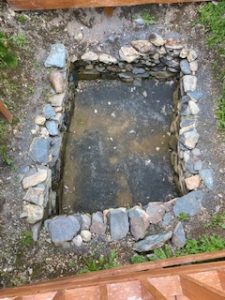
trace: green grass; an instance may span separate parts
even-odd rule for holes
[[[146,262],[148,260],[146,256],[137,254],[135,254],[130,258],[130,262],[133,264]]]
[[[208,44],[210,48],[214,48],[217,53],[217,58],[215,63],[215,67],[217,74],[219,71],[219,79],[222,83],[221,95],[218,100],[219,105],[218,106],[217,115],[219,127],[225,131],[225,0],[222,0],[216,4],[210,3],[203,5],[199,10],[199,14],[198,21],[205,26],[206,30],[208,34]]]
[[[211,217],[210,221],[205,224],[204,227],[207,228],[220,228],[225,229],[225,212],[221,213],[218,213]]]
[[[180,212],[179,216],[178,217],[179,220],[185,222],[185,221],[189,221],[189,215],[188,214],[184,212]]]
[[[19,48],[24,48],[24,46],[26,46],[28,42],[26,36],[22,33],[18,33],[14,35],[13,34],[12,39],[15,45]]]
[[[14,50],[13,49],[13,43],[9,35],[4,34],[6,33],[0,32],[0,68],[16,68],[18,62],[16,54]]]
[[[28,247],[32,246],[34,242],[32,236],[32,232],[30,231],[25,231],[23,232],[22,233],[19,241],[19,245],[21,248]]]
[[[26,15],[22,14],[18,14],[16,17],[16,20],[23,25],[28,21],[28,17]]]
[[[154,16],[152,16],[150,12],[145,10],[144,11],[137,15],[134,15],[132,18],[133,20],[139,17],[141,17],[143,19],[144,23],[144,24],[148,26],[149,25],[155,24],[156,20]]]
[[[13,162],[13,160],[9,157],[7,153],[7,149],[6,145],[1,145],[0,148],[0,156],[3,162],[4,163],[9,166],[12,166]]]

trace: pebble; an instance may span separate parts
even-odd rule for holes
[[[34,224],[43,219],[44,213],[44,208],[40,206],[32,204],[29,204],[25,205],[25,210],[27,214],[27,222],[30,224]]]
[[[46,120],[47,119],[43,116],[39,115],[37,116],[36,116],[35,120],[35,124],[42,126],[45,124]]]
[[[201,169],[199,173],[201,178],[206,186],[209,190],[212,190],[214,185],[213,174],[212,170],[210,169]]]
[[[85,242],[89,242],[91,239],[92,235],[90,231],[86,230],[82,230],[80,234],[83,241]]]
[[[195,50],[191,50],[188,52],[187,59],[190,63],[191,62],[197,59],[198,56]]]
[[[183,84],[184,90],[186,93],[189,92],[194,91],[196,90],[197,82],[197,77],[192,75],[185,75],[183,78]]]
[[[149,41],[154,45],[160,47],[158,46],[163,46],[165,43],[164,39],[158,34],[156,33],[151,33],[149,36]]]
[[[185,178],[185,182],[186,186],[189,191],[192,190],[197,190],[195,189],[199,188],[201,181],[200,177],[199,175],[195,175],[187,178]]]
[[[109,215],[109,221],[110,231],[111,237],[113,241],[119,240],[123,238],[128,234],[129,230],[128,214],[127,213],[125,209],[119,209],[114,209],[110,210]]]
[[[91,51],[87,52],[81,56],[81,59],[85,61],[97,61],[98,59],[98,55],[95,53]]]
[[[53,120],[49,121],[46,122],[46,127],[48,131],[50,136],[57,136],[59,133],[58,126],[58,122],[57,122]]]
[[[132,47],[121,47],[121,49],[119,51],[120,58],[125,61],[129,63],[133,62],[134,61],[138,58],[139,58],[140,54]]]
[[[72,244],[77,247],[78,247],[78,248],[82,246],[83,242],[81,235],[78,235],[72,239]]]
[[[90,229],[91,233],[93,233],[99,235],[104,235],[106,231],[106,225],[103,220],[103,216],[102,212],[98,211],[100,212],[93,213],[92,216],[92,223]]]
[[[157,224],[162,220],[164,215],[166,211],[166,210],[165,206],[158,202],[151,202],[147,204],[146,212],[149,216],[150,219],[149,220],[151,224]]]
[[[99,55],[99,61],[106,64],[115,64],[117,63],[117,59],[114,57],[108,54],[103,54],[105,53]]]
[[[189,63],[186,59],[184,59],[180,61],[180,66],[182,73],[186,75],[190,75],[191,73],[191,71]]]
[[[148,214],[138,206],[136,206],[131,209],[130,209],[128,213],[129,217],[130,225],[130,229],[131,233],[135,239],[136,240],[143,239],[149,226],[150,222],[150,218]]]

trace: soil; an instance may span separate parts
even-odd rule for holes
[[[199,147],[204,151],[203,156],[210,167],[214,170],[215,180],[215,187],[214,192],[209,193],[205,205],[205,209],[199,217],[186,223],[186,228],[190,231],[190,236],[195,237],[203,233],[202,224],[215,212],[223,209],[225,173],[225,146],[222,133],[218,132],[215,116],[216,100],[219,93],[219,83],[214,80],[215,76],[212,71],[213,53],[208,50],[204,29],[200,25],[195,25],[199,4],[173,5],[157,5],[134,7],[116,8],[111,18],[105,16],[102,9],[66,10],[39,12],[26,12],[27,19],[23,25],[18,18],[20,14],[9,10],[3,2],[0,6],[0,26],[1,30],[10,34],[21,33],[26,37],[27,43],[23,48],[16,50],[19,57],[19,67],[15,70],[1,70],[0,77],[0,96],[9,106],[14,115],[14,121],[12,125],[7,125],[5,137],[0,140],[1,145],[7,145],[7,155],[13,162],[10,167],[0,160],[0,287],[13,286],[76,273],[86,266],[84,257],[91,259],[97,258],[101,254],[109,253],[112,248],[120,253],[117,261],[121,264],[128,263],[133,252],[131,248],[131,239],[109,245],[107,239],[93,242],[91,246],[73,250],[57,248],[51,244],[45,231],[43,230],[39,241],[30,245],[22,236],[29,228],[25,221],[19,217],[22,211],[24,193],[21,187],[20,180],[25,167],[31,163],[28,153],[32,138],[31,129],[34,123],[34,118],[42,108],[46,100],[48,84],[46,70],[43,66],[43,62],[49,50],[50,43],[63,42],[71,55],[78,54],[90,46],[103,50],[108,47],[118,50],[119,46],[129,42],[135,38],[146,39],[151,31],[156,31],[166,37],[179,37],[196,49],[199,55],[200,79],[207,96],[202,104],[201,112],[204,116],[205,122],[198,125],[201,138]],[[156,20],[155,24],[147,26],[143,29],[138,29],[132,20],[134,16],[140,14],[145,10],[149,11]]]

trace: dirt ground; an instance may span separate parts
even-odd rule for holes
[[[208,96],[201,110],[205,117],[205,122],[200,124],[198,129],[201,135],[200,146],[207,164],[214,170],[215,180],[215,192],[208,194],[208,198],[205,204],[206,210],[202,219],[187,224],[193,237],[203,233],[201,222],[205,222],[206,217],[222,208],[224,195],[225,169],[225,146],[222,134],[217,130],[214,112],[219,91],[219,86],[212,71],[213,54],[207,49],[206,38],[203,28],[195,23],[199,4],[175,5],[156,5],[136,7],[116,8],[111,18],[105,16],[102,9],[66,10],[39,12],[26,12],[27,20],[22,24],[18,17],[20,13],[15,13],[7,8],[5,4],[0,4],[0,26],[1,30],[10,34],[21,33],[26,37],[26,45],[18,50],[19,62],[18,69],[11,71],[0,71],[0,98],[6,101],[15,117],[12,125],[8,125],[5,137],[1,139],[0,144],[7,145],[7,155],[13,162],[10,167],[0,161],[0,287],[12,286],[76,273],[85,266],[83,256],[92,256],[100,253],[104,254],[109,252],[109,245],[102,240],[92,244],[90,248],[85,248],[75,251],[53,247],[44,231],[42,231],[40,241],[30,245],[21,237],[25,231],[29,230],[28,225],[20,218],[24,195],[20,182],[21,175],[29,161],[28,152],[30,143],[32,138],[31,129],[34,123],[34,117],[41,110],[46,97],[45,91],[48,85],[43,62],[49,50],[50,43],[63,42],[71,55],[81,53],[90,46],[103,50],[107,47],[117,48],[135,38],[145,39],[152,30],[161,33],[166,37],[179,37],[198,51],[199,59],[201,84]],[[155,18],[155,24],[149,25],[143,29],[137,28],[132,20],[134,16],[142,13],[142,11],[149,11]],[[132,252],[129,241],[125,241],[119,244],[115,243],[110,246],[120,252],[119,263],[128,263]]]

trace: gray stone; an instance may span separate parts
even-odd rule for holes
[[[81,56],[81,59],[85,61],[97,61],[98,59],[98,55],[95,53],[91,51],[87,52]]]
[[[164,39],[158,34],[156,33],[151,33],[149,36],[149,40],[153,45],[158,46],[163,46],[165,43]]]
[[[117,59],[114,57],[108,54],[103,54],[105,53],[99,55],[99,61],[106,64],[115,64],[117,63]]]
[[[38,137],[33,139],[30,149],[30,154],[31,158],[34,162],[42,164],[46,164],[48,163],[49,147],[49,142],[47,139],[40,137]]]
[[[184,228],[182,223],[180,221],[175,228],[172,238],[172,242],[175,247],[180,249],[180,248],[184,247],[184,246],[186,242],[186,240]]]
[[[174,215],[170,212],[169,212],[165,214],[163,218],[162,225],[163,226],[169,226],[171,224],[174,219]]]
[[[140,54],[132,47],[121,47],[121,49],[119,51],[120,58],[125,61],[129,63],[133,62],[134,61],[138,58],[139,58]]]
[[[51,45],[51,48],[50,53],[46,60],[44,64],[46,68],[47,67],[52,67],[65,68],[66,62],[67,52],[65,46],[62,44],[59,43]]]
[[[189,193],[188,194],[176,199],[176,202],[174,206],[173,210],[176,216],[179,216],[181,212],[182,213],[185,213],[189,215],[189,216],[193,216],[200,212],[202,208],[202,202],[204,194],[202,191],[193,191]]]
[[[191,99],[192,100],[196,102],[197,102],[203,99],[204,95],[201,91],[196,91],[198,90],[192,92],[188,92],[188,95]]]
[[[50,148],[49,152],[51,156],[51,159],[50,166],[54,166],[56,162],[57,162],[59,158],[60,152],[62,141],[62,137],[53,137],[52,139],[51,137],[50,144]]]
[[[99,235],[104,235],[106,231],[106,224],[104,223],[103,216],[102,212],[97,212],[92,214],[92,223],[90,229],[91,233],[93,233]]]
[[[208,189],[212,190],[213,188],[214,182],[213,177],[213,173],[211,169],[201,169],[199,173],[201,178]]]
[[[50,119],[56,115],[56,113],[54,109],[50,104],[46,104],[44,107],[43,112],[44,116],[46,119]]]
[[[132,72],[133,72],[134,75],[137,75],[145,73],[145,69],[141,68],[138,68],[134,67]]]
[[[31,228],[32,233],[32,237],[34,241],[38,241],[39,240],[40,232],[42,224],[42,221],[38,222],[37,223],[32,225]]]
[[[27,222],[30,224],[34,224],[43,219],[44,213],[44,208],[40,206],[32,204],[27,204],[29,205],[25,205],[25,210],[27,214]]]
[[[59,70],[52,70],[49,75],[49,80],[53,88],[57,94],[60,94],[64,92],[65,86],[63,75]]]
[[[123,238],[128,234],[129,230],[128,214],[127,213],[125,209],[111,209],[109,213],[109,217],[110,233],[113,241],[122,239]]]
[[[193,74],[195,74],[197,72],[198,68],[198,62],[197,61],[193,61],[191,62],[190,63],[190,69]]]
[[[140,241],[134,244],[134,248],[133,249],[138,252],[147,252],[154,249],[162,247],[172,236],[172,231],[170,231],[166,233],[154,234],[156,235],[151,235]]]
[[[91,225],[91,219],[90,215],[86,214],[82,214],[81,217],[81,230],[89,230]]]
[[[76,218],[72,216],[57,216],[49,221],[48,226],[48,230],[51,240],[55,243],[60,243],[68,241],[71,241],[78,233],[80,229],[80,225]]]
[[[183,84],[184,90],[186,93],[189,92],[194,91],[196,90],[197,82],[197,77],[192,75],[185,75],[183,78]]]
[[[33,174],[27,176],[23,178],[22,183],[22,185],[24,189],[28,189],[30,187],[38,185],[38,184],[43,182],[47,179],[48,175],[48,169],[40,169],[39,167],[38,171]]]
[[[190,111],[193,115],[197,115],[198,114],[200,110],[197,104],[192,100],[190,100],[188,106],[189,104]]]
[[[90,231],[86,230],[82,230],[80,234],[82,238],[83,241],[85,242],[89,242],[91,239],[92,235]]]
[[[57,136],[59,133],[58,127],[58,123],[56,121],[52,120],[46,122],[46,127],[48,131],[50,136]]]
[[[145,24],[144,20],[140,17],[138,19],[137,17],[134,21],[136,24],[140,26],[144,26]]]
[[[81,235],[79,235],[75,236],[72,240],[72,244],[77,247],[78,247],[78,248],[82,246],[83,242]]]
[[[40,206],[44,206],[45,189],[46,189],[45,185],[43,184],[39,184],[38,186],[34,187],[30,187],[27,192],[25,196],[24,195],[24,200],[33,204],[39,205]]]
[[[130,229],[131,233],[135,239],[136,240],[138,240],[144,238],[145,235],[150,223],[150,218],[148,214],[138,206],[136,206],[131,209],[130,209],[128,213],[130,222]]]
[[[197,59],[198,56],[195,50],[189,50],[189,52],[187,56],[187,60],[190,62],[192,62]]]
[[[134,40],[136,41],[132,41],[131,44],[135,49],[136,50],[141,53],[153,53],[151,54],[155,53],[156,49],[155,51],[155,46],[151,45],[153,44],[146,40]]]
[[[190,75],[191,73],[191,71],[189,63],[186,59],[184,59],[180,61],[180,66],[182,73],[186,75]]]
[[[194,149],[197,144],[199,139],[199,135],[197,131],[195,130],[197,129],[193,129],[193,130],[186,132],[185,132],[181,135],[180,140],[183,144],[183,145],[189,149]]]
[[[194,162],[194,170],[196,171],[200,171],[202,168],[203,164],[201,160],[200,159]]]
[[[60,107],[64,104],[63,103],[65,97],[65,93],[60,93],[62,94],[57,94],[50,97],[49,96],[49,101],[53,107]]]
[[[150,219],[150,223],[152,224],[156,224],[162,221],[164,215],[166,211],[165,206],[158,202],[150,202],[147,207],[146,209],[146,213],[149,215]]]

